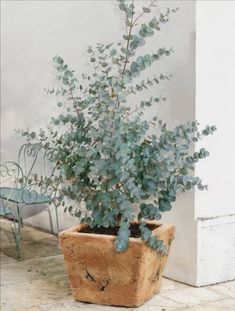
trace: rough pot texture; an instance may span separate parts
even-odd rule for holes
[[[85,225],[79,225],[60,233],[59,238],[61,247],[63,252],[73,294],[75,300],[80,301],[101,304],[116,305],[129,307],[133,307],[141,305],[155,294],[159,292],[162,274],[167,258],[149,247],[139,238],[130,238],[129,247],[125,252],[117,253],[114,247],[115,236],[86,233],[78,232],[83,229]],[[164,241],[165,245],[170,246],[175,230],[174,226],[169,224],[162,224],[152,231],[153,235]]]

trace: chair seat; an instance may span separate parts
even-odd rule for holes
[[[3,187],[1,188],[0,189],[0,198],[1,198],[8,201],[21,204],[39,204],[48,203],[52,200],[49,196],[37,193],[36,191],[31,191],[23,189],[17,188]]]

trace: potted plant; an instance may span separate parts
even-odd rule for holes
[[[194,164],[209,154],[204,148],[194,153],[193,144],[203,137],[212,133],[216,130],[215,126],[208,126],[200,132],[197,121],[190,121],[173,129],[168,129],[165,123],[156,116],[148,121],[143,113],[151,106],[166,100],[160,96],[139,100],[145,89],[153,88],[163,80],[170,79],[166,74],[141,80],[135,80],[149,67],[172,54],[172,48],[162,48],[142,56],[136,55],[140,48],[168,21],[169,17],[177,9],[169,9],[149,19],[148,23],[140,24],[141,16],[149,14],[156,5],[155,1],[151,1],[147,7],[143,7],[140,13],[136,12],[134,1],[120,0],[119,9],[124,13],[127,32],[123,37],[123,42],[102,44],[88,47],[89,60],[94,70],[89,74],[83,73],[79,80],[62,58],[57,56],[53,59],[60,87],[47,90],[51,94],[55,94],[60,97],[58,104],[62,112],[59,116],[53,118],[47,131],[41,130],[37,133],[27,131],[23,133],[32,145],[49,150],[50,158],[59,174],[48,177],[46,181],[47,185],[56,188],[60,193],[59,200],[65,205],[64,197],[72,200],[73,204],[64,208],[81,220],[81,224],[60,233],[59,237],[67,268],[75,300],[95,303],[128,306],[136,306],[140,305],[159,291],[162,273],[168,255],[171,242],[174,237],[174,226],[159,222],[162,213],[171,210],[172,204],[176,199],[177,193],[186,191],[196,186],[201,190],[207,188],[202,183],[200,178],[194,176]],[[129,98],[135,96],[135,105],[129,104]],[[81,202],[85,202],[85,209],[80,208]]]

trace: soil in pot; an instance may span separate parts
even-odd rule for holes
[[[116,227],[104,228],[105,227],[98,228],[94,228],[86,227],[80,230],[79,232],[82,233],[88,233],[106,235],[112,235],[117,236],[117,235],[119,228],[117,225]],[[139,224],[135,223],[132,223],[130,227],[131,235],[129,236],[135,238],[139,238],[141,237],[141,233],[139,228]],[[146,225],[147,228],[152,231],[161,226],[161,224],[150,224],[150,223]]]

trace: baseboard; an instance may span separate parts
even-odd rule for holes
[[[228,215],[209,218],[198,218],[197,221],[197,276],[195,286],[203,286],[227,281],[235,279],[235,214]]]

